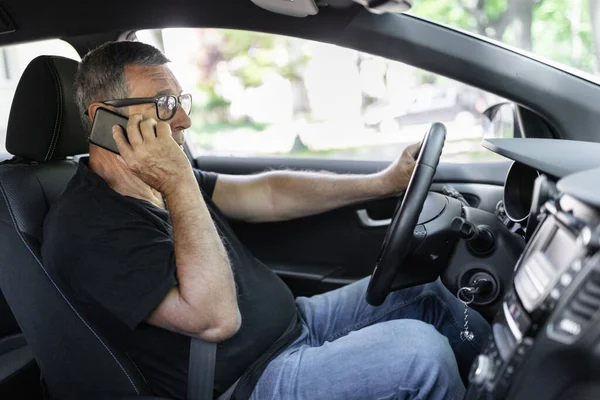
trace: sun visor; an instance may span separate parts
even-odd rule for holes
[[[262,8],[275,13],[297,17],[305,17],[309,15],[316,15],[318,12],[318,8],[314,0],[251,0],[253,3]]]

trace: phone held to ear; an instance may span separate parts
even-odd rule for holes
[[[122,127],[124,134],[128,122],[128,118],[107,109],[100,107],[96,111],[88,141],[93,144],[108,150],[114,153],[119,154],[118,148],[113,138],[112,129],[113,125],[118,125]]]

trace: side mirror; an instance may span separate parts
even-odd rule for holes
[[[504,102],[491,106],[482,113],[487,117],[487,123],[485,129],[485,137],[498,138],[517,138],[522,137],[516,105],[512,103]]]

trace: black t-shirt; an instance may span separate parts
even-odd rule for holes
[[[143,322],[177,282],[172,229],[168,212],[148,202],[119,194],[89,168],[88,158],[80,160],[78,170],[59,199],[53,205],[44,223],[42,254],[45,265],[68,289],[77,307],[111,343],[127,353],[136,363],[157,395],[182,399],[186,396],[190,338]],[[203,196],[230,258],[235,279],[242,322],[240,330],[231,338],[218,344],[215,377],[215,395],[220,395],[241,376],[235,398],[247,398],[268,362],[299,335],[300,327],[294,298],[285,284],[243,246],[211,199],[217,178],[216,174],[194,170]]]

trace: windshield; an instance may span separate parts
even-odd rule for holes
[[[599,47],[600,43],[600,0],[414,0],[410,14],[438,22],[496,40],[538,56],[572,68],[582,76],[589,74],[600,75]]]

